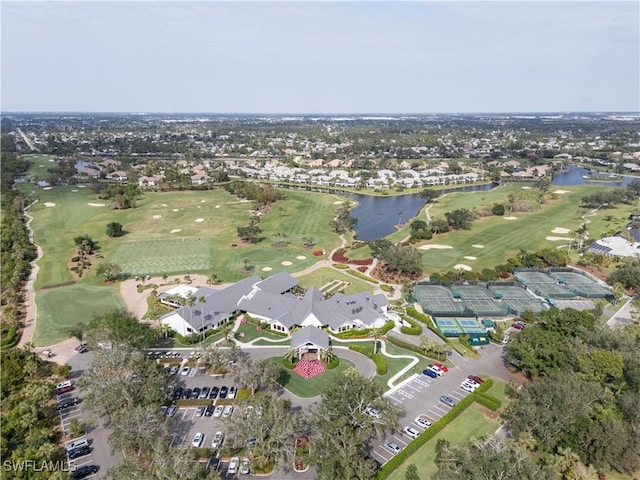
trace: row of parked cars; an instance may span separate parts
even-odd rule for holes
[[[432,378],[442,377],[444,374],[448,372],[448,368],[442,364],[436,363],[429,366],[424,370],[423,369],[423,374],[428,376]]]
[[[204,387],[202,388],[196,387],[192,389],[179,387],[174,388],[172,394],[172,399],[175,401],[181,399],[207,399],[214,400],[218,398],[223,399],[234,399],[237,394],[237,387],[233,386],[229,387],[225,386],[220,387],[215,386],[211,387]]]

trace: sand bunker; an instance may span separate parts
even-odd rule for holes
[[[423,245],[419,247],[418,248],[422,250],[439,249],[453,249],[453,247],[449,245],[442,245],[433,244],[429,245]]]
[[[305,260],[306,258],[305,256],[301,255],[297,256],[296,255],[296,259],[301,260]]]
[[[573,239],[566,237],[560,237],[552,236],[548,236],[547,235],[546,240],[553,241],[570,241]]]
[[[102,207],[107,206],[103,203],[94,203],[90,202],[89,201],[88,206],[97,207]]]
[[[43,187],[43,190],[50,190],[53,188],[49,186],[50,187]]]
[[[198,218],[194,220],[196,223],[200,223],[204,222],[204,218]]]
[[[154,219],[158,219],[162,217],[161,215],[153,215],[153,217]]]
[[[563,190],[556,190],[552,193],[561,194],[571,193],[569,191]]]
[[[201,200],[201,203],[205,203],[207,201],[205,200]]]
[[[552,230],[551,229],[551,233],[560,234],[566,234],[570,232],[570,229],[559,227],[557,227]]]
[[[161,204],[161,206],[165,207],[169,207],[168,206],[167,204]]]
[[[266,266],[261,269],[261,270],[265,272],[271,271],[272,269],[272,267],[271,267]]]
[[[477,260],[477,257],[473,256],[465,256],[462,258],[469,260]]]
[[[175,212],[179,211],[180,210],[176,208],[176,209],[171,210]]]
[[[335,205],[339,205],[345,203],[342,201],[336,201],[332,203]]]
[[[517,217],[512,216],[508,216],[506,217],[502,217],[506,220],[517,220]]]
[[[531,187],[527,186],[523,186],[522,189],[531,189]]]
[[[177,233],[183,231],[180,229],[174,229],[170,231],[170,235],[171,234]]]
[[[473,269],[469,266],[464,264],[458,264],[453,267],[453,268],[457,270],[473,271],[471,270]]]
[[[53,159],[49,159],[49,162],[53,162],[56,160]]]
[[[472,244],[474,245],[470,245],[474,248],[478,248],[479,249],[484,248],[484,245],[476,244]]]
[[[284,266],[291,266],[292,264],[292,262],[288,261],[283,261],[280,263]]]
[[[77,187],[82,188],[86,188],[86,186],[84,185],[80,185]]]
[[[44,203],[45,207],[55,207],[56,205],[55,203],[51,202],[46,202]]]
[[[73,189],[72,192],[78,192],[78,190],[77,189]]]
[[[221,205],[216,205],[215,207],[216,209],[221,207],[219,206]]]

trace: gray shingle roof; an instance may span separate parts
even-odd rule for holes
[[[259,282],[256,286],[264,291],[281,294],[289,290],[298,284],[297,280],[291,276],[288,272],[280,272]]]
[[[306,345],[309,343],[315,344],[323,349],[329,348],[329,337],[327,333],[317,327],[307,326],[293,333],[291,340],[291,348],[296,349]]]

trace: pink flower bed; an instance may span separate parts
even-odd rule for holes
[[[295,365],[294,371],[304,378],[308,379],[326,371],[325,367],[323,363],[317,360],[311,361],[301,360]]]
[[[368,267],[366,266],[360,266],[356,268],[358,269],[357,270],[363,273],[366,271]]]

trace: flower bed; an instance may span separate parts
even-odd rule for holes
[[[326,369],[323,363],[317,360],[309,361],[305,360],[301,360],[297,362],[297,363],[293,371],[297,373],[304,378],[308,379],[326,371]]]
[[[313,255],[316,256],[322,256],[324,254],[323,251],[319,250],[317,250],[313,252]]]
[[[373,258],[359,259],[350,259],[344,255],[344,249],[339,249],[334,253],[332,257],[332,261],[339,263],[356,265],[367,266],[373,264]]]
[[[309,439],[305,436],[301,436],[296,439],[295,448],[295,454],[293,464],[294,471],[299,472],[303,472],[308,470],[309,466],[306,460],[309,454]]]
[[[357,267],[357,270],[363,273],[366,272],[366,271],[368,267],[366,266],[361,266]]]

